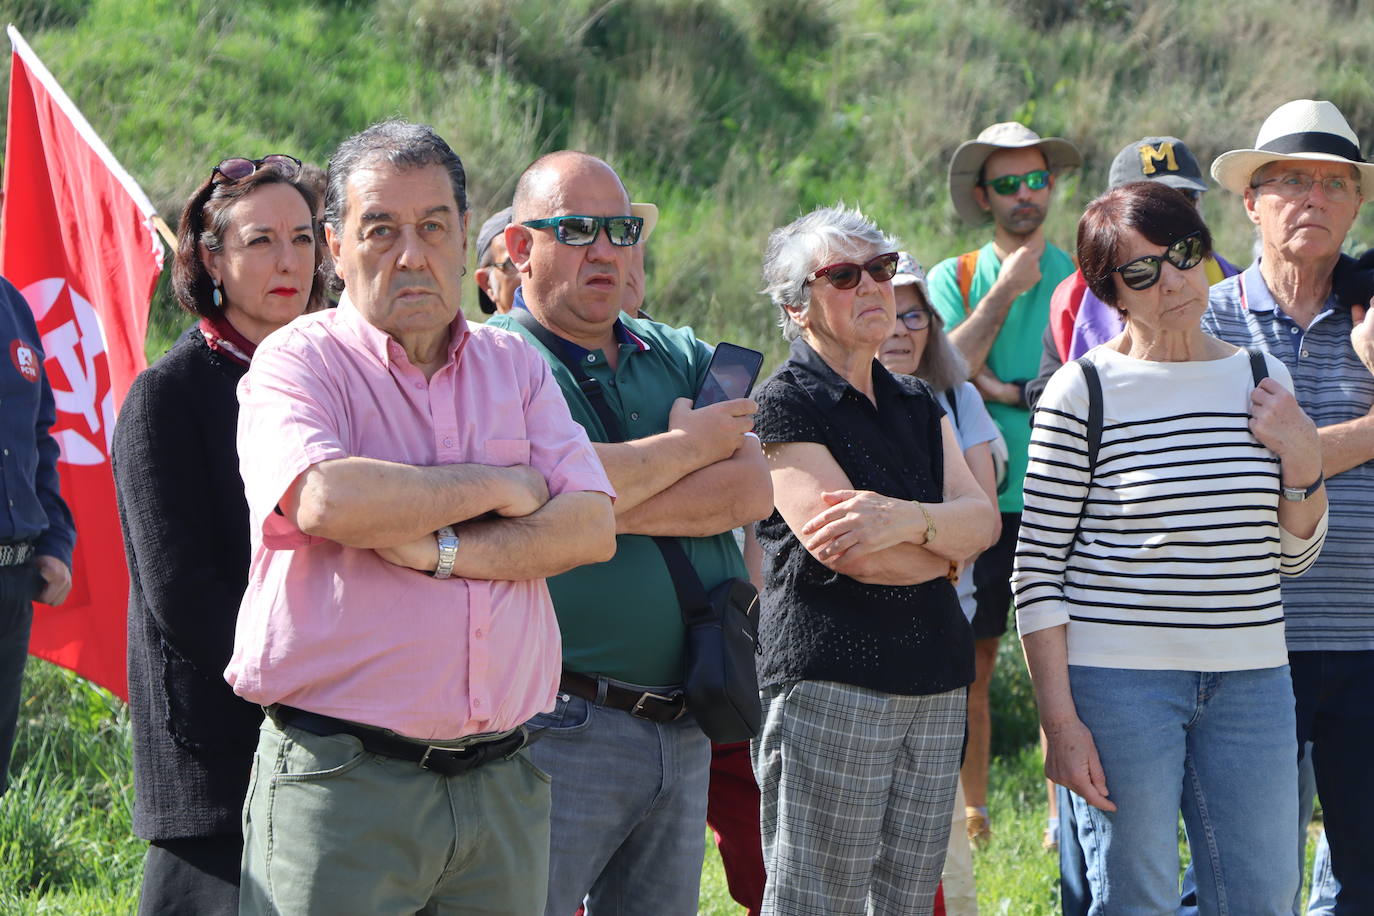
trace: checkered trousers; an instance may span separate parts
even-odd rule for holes
[[[764,688],[765,723],[752,748],[762,797],[761,826],[767,879],[763,916],[846,916],[919,916],[930,914],[946,851],[965,729],[966,688],[925,696],[892,695],[828,681],[802,681]]]

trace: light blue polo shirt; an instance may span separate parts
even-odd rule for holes
[[[1278,307],[1256,263],[1246,270],[1210,288],[1209,307],[1202,320],[1202,330],[1237,346],[1259,347],[1282,360],[1291,372],[1298,401],[1319,428],[1366,416],[1374,404],[1374,376],[1357,356],[1350,342],[1352,320],[1348,305],[1341,305],[1334,295],[1305,331]],[[1374,650],[1374,461],[1369,461],[1326,481],[1330,525],[1321,555],[1305,575],[1281,582],[1289,651],[1335,650],[1339,651]]]

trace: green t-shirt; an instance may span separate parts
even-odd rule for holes
[[[564,667],[591,676],[600,675],[642,686],[680,685],[683,677],[684,628],[673,582],[658,548],[649,536],[618,535],[615,558],[605,563],[582,566],[547,580],[562,634]],[[621,314],[622,324],[648,348],[622,334],[617,368],[612,372],[602,351],[573,350],[587,374],[601,383],[606,399],[628,439],[637,439],[667,431],[669,411],[676,397],[694,397],[709,365],[713,349],[695,338],[690,328],[675,328]],[[747,578],[747,571],[731,531],[708,538],[679,538],[707,590],[730,578]],[[566,367],[514,320],[499,314],[485,323],[523,335],[546,358],[574,417],[595,443],[609,440],[591,405],[577,387]]]
[[[1076,270],[1069,254],[1048,243],[1040,260],[1041,280],[1013,302],[1002,328],[989,351],[987,366],[1001,381],[1032,380],[1039,374],[1043,334],[1048,324],[1051,296],[1060,282]],[[1023,487],[1030,436],[1030,413],[1025,407],[988,402],[987,409],[1005,438],[1009,452],[1006,487],[999,497],[999,510],[1005,513],[1020,513],[1023,508]],[[930,271],[928,282],[932,305],[942,318],[947,332],[958,326],[968,315],[959,287],[956,257],[943,260]],[[996,281],[1001,265],[992,242],[980,249],[969,293],[970,308],[977,305]]]

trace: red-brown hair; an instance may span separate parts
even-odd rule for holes
[[[1120,245],[1127,233],[1133,230],[1152,243],[1165,247],[1191,233],[1200,233],[1204,244],[1203,257],[1212,253],[1212,236],[1195,205],[1179,192],[1156,181],[1137,181],[1112,188],[1088,204],[1078,224],[1077,249],[1079,267],[1091,291],[1103,302],[1112,306],[1117,305],[1118,295],[1112,272],[1120,263]]]

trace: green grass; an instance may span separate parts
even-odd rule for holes
[[[1084,151],[1087,166],[1060,183],[1047,227],[1051,241],[1069,248],[1081,206],[1104,186],[1110,159],[1125,143],[1151,133],[1184,136],[1205,166],[1225,149],[1249,145],[1265,115],[1283,101],[1302,96],[1331,99],[1374,143],[1374,20],[1368,0],[1316,0],[1298,16],[1281,0],[1023,0],[564,0],[259,0],[230,4],[207,0],[11,0],[9,15],[172,226],[188,193],[220,157],[281,151],[322,163],[341,138],[377,119],[397,114],[432,123],[465,159],[478,220],[508,202],[516,176],[537,154],[572,145],[604,156],[620,169],[634,199],[658,202],[663,218],[648,251],[648,310],[665,321],[691,325],[707,340],[731,339],[780,357],[785,350],[759,286],[759,262],[767,232],[811,208],[840,199],[860,205],[928,264],[982,243],[987,229],[959,224],[948,202],[944,172],[954,147],[994,120],[1021,119],[1043,134],[1068,137]],[[1237,198],[1218,189],[1203,204],[1220,252],[1244,265],[1253,233]],[[172,338],[180,320],[163,286],[151,321],[157,342]],[[1351,235],[1352,247],[1374,245],[1374,208],[1366,208]]]

